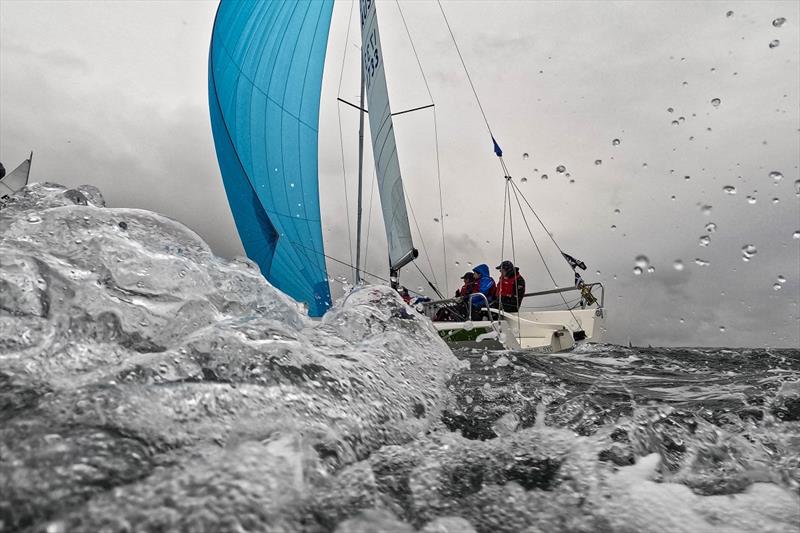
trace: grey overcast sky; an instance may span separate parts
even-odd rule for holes
[[[490,122],[513,176],[562,247],[588,264],[585,280],[605,282],[609,341],[651,345],[798,346],[800,283],[800,211],[800,2],[705,2],[647,1],[633,2],[445,1],[444,6]],[[34,150],[33,180],[99,186],[110,205],[147,208],[172,216],[198,231],[221,256],[242,254],[222,187],[209,124],[207,100],[207,52],[216,3],[201,1],[140,2],[0,1],[0,159],[9,170]],[[400,3],[436,104],[448,259],[443,261],[432,112],[427,110],[396,117],[395,126],[408,196],[417,220],[414,230],[418,248],[424,242],[440,286],[447,269],[450,293],[469,264],[500,261],[504,182],[479,112],[435,1],[404,1]],[[344,191],[354,227],[357,113],[335,100],[358,98],[358,37],[355,23],[345,41],[352,1],[342,0],[335,5],[326,66],[320,122],[320,183],[327,254],[350,262]],[[431,103],[395,1],[378,3],[390,95],[394,111]],[[552,287],[519,216],[515,220],[515,254],[530,289]],[[367,268],[382,276],[386,270],[385,240],[378,205],[372,203]],[[539,226],[532,228],[560,285],[570,285],[572,276]],[[635,257],[646,255],[655,272],[634,276]],[[402,281],[413,290],[424,285],[410,269]],[[742,261],[742,247],[751,243],[758,251],[749,262]],[[349,270],[329,261],[331,276],[350,276]],[[784,174],[777,182],[769,176],[773,170]],[[562,164],[571,178],[555,171]],[[368,181],[365,210],[370,213]],[[339,114],[344,134],[340,145]]]

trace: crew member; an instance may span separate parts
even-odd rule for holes
[[[496,286],[494,280],[491,278],[488,265],[484,264],[480,264],[473,269],[473,271],[477,277],[478,291],[486,297],[486,301],[482,298],[473,296],[470,299],[473,314],[480,313],[485,306],[487,301],[491,305],[495,300]]]
[[[500,276],[497,285],[497,292],[498,300],[492,304],[492,307],[500,309],[507,312],[516,312],[518,311],[525,293],[525,280],[519,273],[519,269],[513,265],[512,261],[504,260],[501,264],[496,267],[500,272]]]

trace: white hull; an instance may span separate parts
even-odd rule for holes
[[[553,353],[571,350],[578,342],[601,342],[605,310],[600,308],[548,311],[524,311],[517,313],[495,312],[500,315],[499,320],[466,322],[434,322],[434,325],[444,339],[452,346],[494,349],[521,349],[544,353]],[[585,336],[580,335],[581,330]]]

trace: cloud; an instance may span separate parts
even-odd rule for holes
[[[800,5],[775,2],[741,4],[731,19],[717,3],[628,3],[458,2],[444,5],[493,131],[505,151],[504,163],[561,247],[590,265],[584,279],[605,283],[609,341],[659,345],[798,346],[799,241],[792,239],[800,214],[795,190],[800,162],[800,74],[798,25],[770,26],[774,15],[800,21]],[[0,155],[5,163],[19,161],[35,148],[34,177],[75,185],[89,181],[100,187],[111,205],[152,208],[183,222],[199,232],[220,255],[242,254],[219,175],[206,106],[206,60],[215,3],[102,4],[1,2],[0,12]],[[418,220],[412,226],[418,248],[424,239],[441,292],[451,293],[468,265],[510,258],[510,235],[501,238],[505,181],[477,104],[435,4],[403,3],[403,9],[436,106],[436,123],[431,109],[405,115],[395,123],[407,195]],[[320,121],[320,182],[326,253],[349,263],[354,226],[358,113],[342,107],[346,180],[342,176],[339,117],[336,111],[347,5],[337,5],[329,44]],[[406,110],[431,100],[394,4],[381,4],[381,24],[393,107]],[[365,264],[373,273],[386,278],[388,261],[377,193],[369,206],[373,176],[369,163],[365,175]],[[515,204],[515,255],[532,291],[553,286]],[[573,276],[547,235],[526,209],[529,225],[558,285],[571,285]],[[358,94],[357,51],[350,44],[341,95]],[[402,272],[402,283],[431,292],[415,267]],[[647,254],[656,272],[634,277],[634,257]],[[445,216],[439,213],[436,125]],[[759,253],[748,263],[741,261],[741,246],[755,244]],[[352,269],[328,260],[331,275],[351,277]],[[698,245],[709,221],[717,225],[708,247]],[[448,260],[442,254],[441,222],[445,222]],[[776,183],[768,176],[771,170],[783,171],[784,179]],[[787,278],[780,291],[771,289],[779,274]],[[430,277],[428,261],[424,256],[417,264]],[[683,272],[672,269],[676,258],[686,264]],[[724,185],[736,186],[737,195],[724,194]],[[782,45],[772,50],[766,44],[777,37]],[[695,265],[694,258],[709,260],[708,268]],[[714,206],[709,216],[700,211],[705,204]],[[571,176],[554,171],[562,163]]]

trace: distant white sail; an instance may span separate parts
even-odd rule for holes
[[[416,257],[411,235],[393,127],[377,20],[375,0],[360,0],[363,62],[370,129],[376,172],[389,250],[390,268],[399,269]]]
[[[24,161],[15,169],[0,180],[0,198],[4,198],[13,194],[27,185],[31,164],[33,154],[31,153],[30,157]]]

